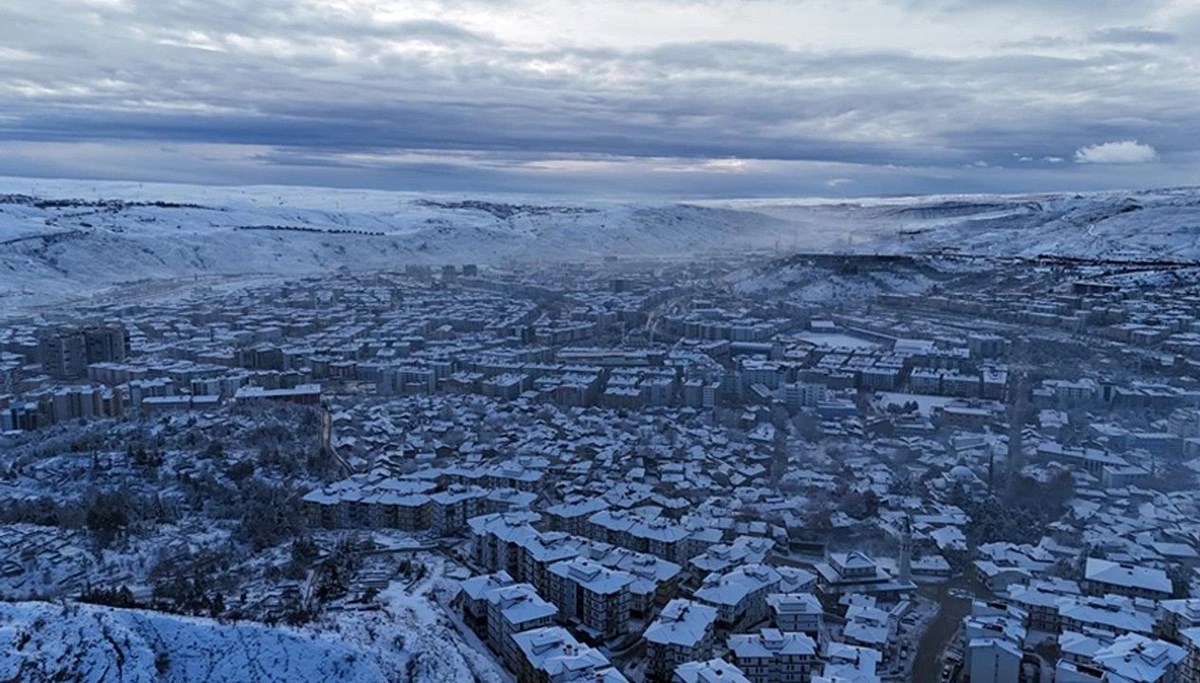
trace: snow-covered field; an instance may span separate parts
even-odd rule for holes
[[[272,187],[242,188],[0,178],[0,311],[86,298],[119,284],[130,294],[227,282],[231,278],[313,274],[340,269],[395,269],[410,264],[461,264],[500,265],[572,259],[715,256],[746,251],[891,253],[948,250],[995,256],[1052,254],[1112,258],[1200,259],[1200,189],[1073,195],[935,197],[844,201],[754,201],[653,204],[518,198],[421,196],[391,192]]]

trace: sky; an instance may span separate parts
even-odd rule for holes
[[[297,184],[432,192],[677,197],[763,197],[1069,191],[1200,185],[1200,0],[5,0],[0,3],[0,175],[221,184]]]

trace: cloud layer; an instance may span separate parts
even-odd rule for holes
[[[0,5],[0,173],[227,183],[306,183],[430,190],[725,195],[1077,189],[1188,182],[1200,168],[1194,122],[1200,107],[1200,18],[1192,2],[902,0],[578,0],[418,0],[402,3],[344,0],[17,0]],[[1143,164],[1135,174],[1119,163]]]

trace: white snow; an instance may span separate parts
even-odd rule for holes
[[[79,199],[75,205],[0,198],[0,311],[86,299],[119,284],[123,298],[139,298],[166,291],[269,275],[306,275],[340,269],[397,269],[409,264],[464,264],[497,265],[612,256],[627,258],[680,258],[760,251],[775,253],[807,252],[905,253],[938,250],[993,256],[1069,255],[1081,257],[1191,260],[1200,258],[1200,189],[1078,195],[984,196],[869,199],[851,201],[754,201],[660,204],[509,198],[423,197],[404,193],[285,187],[228,188],[201,186],[0,178],[0,192],[54,200]],[[822,301],[846,292],[841,283],[804,283],[799,299]],[[771,290],[784,283],[767,280],[741,284],[743,290]],[[925,283],[918,281],[871,285],[920,291]],[[187,205],[147,205],[128,202],[178,203]]]
[[[73,604],[27,603],[0,603],[0,679],[28,681],[72,680],[85,681],[209,681],[213,683],[243,681],[321,681],[382,682],[399,673],[385,670],[374,657],[352,645],[321,635],[294,629],[272,628],[252,623],[220,624],[211,620],[177,617],[150,612]]]
[[[298,683],[324,681],[375,682],[398,680],[436,681],[450,683],[502,683],[507,680],[490,657],[475,651],[457,632],[445,602],[457,591],[457,582],[446,577],[445,560],[436,554],[422,553],[415,557],[427,568],[427,576],[414,586],[397,580],[379,593],[373,610],[351,605],[332,609],[304,628],[274,627],[252,622],[225,622],[131,609],[119,609],[76,603],[18,602],[0,603],[0,680],[42,681],[61,680],[60,675],[79,681],[206,681],[218,683],[247,681]]]

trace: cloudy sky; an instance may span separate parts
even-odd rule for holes
[[[0,4],[0,175],[202,182],[327,185],[425,191],[672,196],[834,196],[942,192],[1078,190],[1200,184],[1200,3],[1195,0],[3,0]]]

